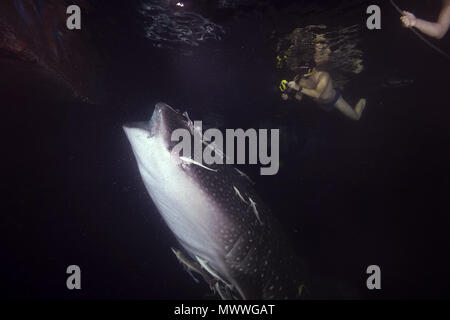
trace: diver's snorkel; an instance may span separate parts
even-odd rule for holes
[[[300,78],[306,79],[308,78],[317,72],[317,69],[314,67],[309,65],[305,65],[298,68],[298,70],[301,72],[295,77],[294,82],[296,78],[297,79],[302,79]]]

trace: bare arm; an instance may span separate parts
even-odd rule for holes
[[[313,98],[318,99],[321,97],[323,92],[326,88],[330,79],[330,77],[328,73],[323,73],[320,77],[317,85],[315,89],[312,89],[302,88],[301,93],[305,94]]]
[[[439,39],[443,38],[447,32],[449,28],[450,24],[450,1],[445,1],[437,22],[431,22],[417,18],[411,13],[404,11],[403,15],[401,19],[403,23],[406,27],[415,27],[423,33],[429,36]]]

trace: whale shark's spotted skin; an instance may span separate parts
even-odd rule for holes
[[[174,144],[170,139],[171,132],[177,128],[189,128],[191,121],[167,105],[161,103],[156,106],[151,122],[126,125],[124,129],[133,148],[144,184],[163,217],[192,260],[200,262],[199,267],[208,272],[212,279],[234,293],[227,298],[260,299],[287,299],[298,298],[303,291],[305,275],[278,223],[256,192],[251,181],[247,177],[230,165],[207,165],[208,169],[194,162],[183,161],[180,156],[170,153]]]

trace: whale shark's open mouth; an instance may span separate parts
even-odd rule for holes
[[[188,118],[183,114],[164,103],[157,103],[154,110],[149,122],[131,122],[124,124],[124,128],[132,129],[132,128],[145,130],[149,132],[151,136],[155,136],[157,134],[162,134],[161,130],[169,130],[177,128],[189,128],[188,123]]]

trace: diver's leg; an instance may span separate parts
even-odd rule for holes
[[[358,103],[354,110],[342,97],[339,97],[338,101],[335,103],[335,107],[342,113],[351,119],[356,121],[359,120],[364,109],[366,104],[366,99],[361,99]]]
[[[366,106],[366,99],[362,98],[358,101],[358,102],[355,108],[355,112],[357,113],[359,118],[360,118]]]

